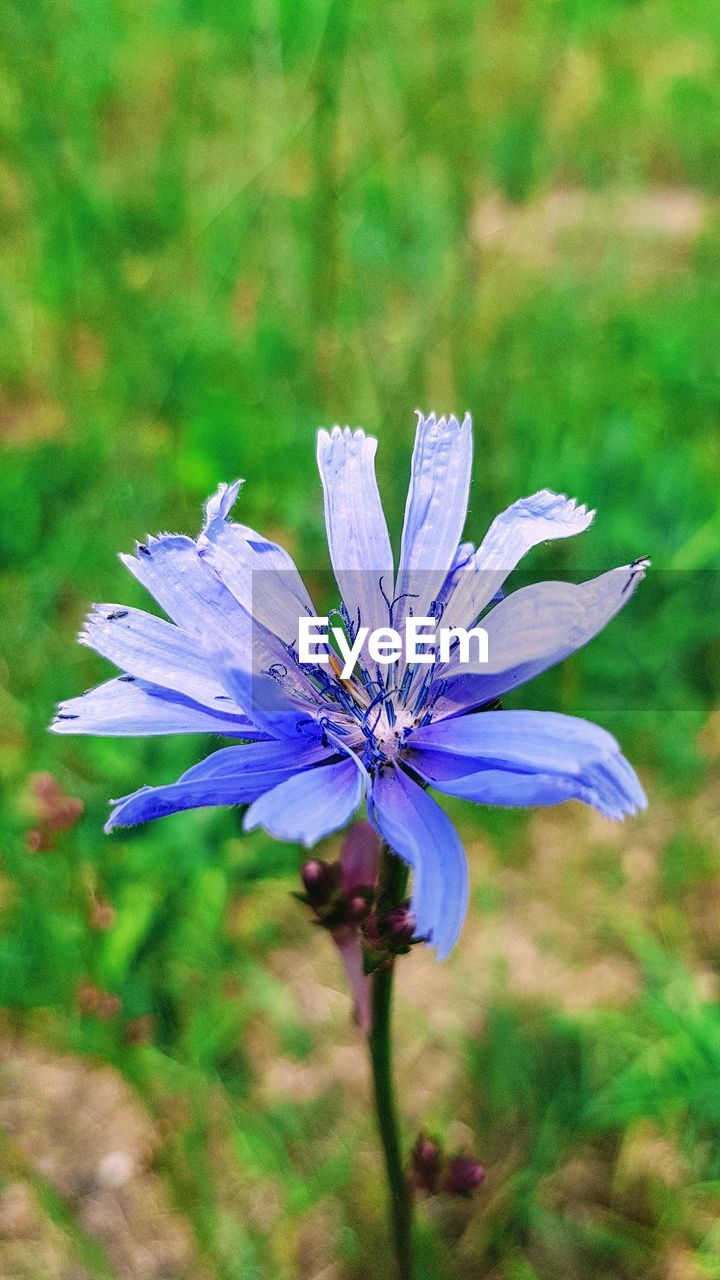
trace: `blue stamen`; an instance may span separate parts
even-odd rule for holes
[[[400,701],[404,703],[413,681],[417,668],[417,664],[407,667],[402,680],[398,696]]]
[[[433,671],[432,666],[429,666],[422,680],[416,701],[412,713],[414,717],[418,715],[425,702],[431,686],[433,677]]]

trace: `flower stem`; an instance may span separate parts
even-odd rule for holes
[[[372,1026],[369,1042],[378,1128],[383,1148],[388,1185],[389,1203],[397,1266],[398,1280],[412,1280],[412,1202],[410,1185],[404,1168],[392,1077],[391,1014],[395,957],[391,957],[375,971],[372,980]],[[381,867],[380,896],[391,908],[403,900],[407,883],[407,867],[389,849],[385,848]]]

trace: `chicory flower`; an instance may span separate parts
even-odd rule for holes
[[[106,830],[201,806],[248,805],[243,826],[310,846],[348,823],[366,797],[369,821],[412,870],[411,908],[417,931],[444,958],[455,943],[467,911],[467,861],[457,831],[429,790],[491,805],[536,807],[576,798],[617,820],[647,804],[638,779],[610,734],[586,720],[551,712],[496,709],[498,698],[558,662],[593,638],[630,598],[648,563],[642,559],[580,584],[546,581],[501,597],[504,580],[531,548],[550,539],[570,537],[589,528],[594,512],[546,489],[521,499],[497,517],[478,547],[461,541],[467,508],[472,454],[472,421],[419,416],[397,574],[375,476],[376,440],[349,428],[318,432],[318,457],[330,554],[342,601],[340,615],[351,642],[360,626],[401,628],[408,615],[442,618],[444,626],[471,627],[480,617],[489,639],[489,663],[460,663],[455,653],[444,663],[383,666],[361,662],[349,680],[340,678],[338,663],[311,668],[297,661],[298,618],[316,612],[294,562],[281,547],[229,516],[241,484],[222,485],[207,504],[205,524],[197,540],[171,534],[150,539],[122,560],[168,615],[170,622],[122,605],[96,605],[79,638],[117,666],[123,674],[59,708],[52,728],[59,733],[134,735],[206,732],[234,740],[166,786],[145,786],[115,803]]]

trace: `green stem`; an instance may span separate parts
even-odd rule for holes
[[[388,1186],[390,1212],[396,1256],[398,1280],[412,1280],[412,1204],[411,1191],[404,1165],[400,1141],[392,1075],[391,1012],[395,958],[391,957],[374,972],[372,980],[372,1027],[369,1040],[377,1121],[384,1154]],[[390,850],[384,849],[381,873],[381,903],[390,907],[403,900],[407,883],[407,868]]]

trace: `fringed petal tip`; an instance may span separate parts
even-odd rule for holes
[[[567,535],[585,531],[593,521],[596,513],[594,509],[588,510],[585,504],[578,504],[577,500],[547,489],[543,489],[516,502],[511,510],[516,517],[536,519],[540,518],[552,521],[553,525],[567,526]],[[565,536],[556,528],[553,533],[554,537]]]
[[[623,595],[629,590],[631,586],[634,588],[639,582],[643,580],[647,571],[651,565],[651,559],[647,556],[642,556],[637,558],[628,565],[624,567],[629,576],[627,581],[623,589]]]
[[[53,719],[48,727],[48,731],[59,734],[75,733],[74,724],[79,718],[78,714],[67,711],[64,708],[69,704],[63,703],[59,703],[56,709],[55,714]]]
[[[132,825],[123,823],[121,819],[111,814],[103,827],[103,833],[107,835],[111,834],[116,829]]]
[[[118,621],[129,614],[130,608],[122,605],[106,603],[93,603],[86,615],[77,636],[78,642],[87,645],[92,643],[92,632],[104,623]]]
[[[647,807],[644,791],[633,769],[610,734],[591,722],[553,712],[489,711],[441,721],[415,731],[410,744],[421,748],[413,767],[439,791],[481,803],[506,807],[531,807],[551,805],[576,798],[616,821]]]
[[[331,465],[336,458],[364,454],[374,459],[378,443],[375,437],[367,435],[363,428],[353,428],[345,426],[334,425],[331,430],[320,428],[317,432],[317,456],[319,464],[325,462]]]
[[[586,769],[584,773],[583,780],[588,789],[588,801],[604,816],[616,821],[621,821],[647,809],[648,805],[647,798],[635,771],[625,757],[618,751]]]
[[[174,534],[168,530],[164,530],[156,534],[146,534],[142,541],[136,541],[135,552],[118,552],[118,559],[132,572],[137,561],[149,561],[156,549],[160,548],[165,552],[179,548],[185,551],[188,547],[197,549],[195,541],[186,534]]]
[[[103,827],[104,834],[109,834],[118,827],[136,825],[136,820],[132,820],[123,823],[122,816],[123,811],[129,803],[142,795],[157,789],[146,785],[127,795],[116,799],[110,800],[109,804],[114,807]]]
[[[240,489],[245,482],[242,478],[230,483],[220,483],[216,491],[207,501],[204,508],[205,526],[209,525],[213,520],[218,518],[226,520],[237,499]]]
[[[424,429],[441,434],[448,432],[456,432],[464,434],[471,434],[473,428],[471,414],[466,410],[461,421],[456,414],[443,415],[438,418],[434,411],[427,415],[417,407],[414,411],[417,418],[417,430]]]

